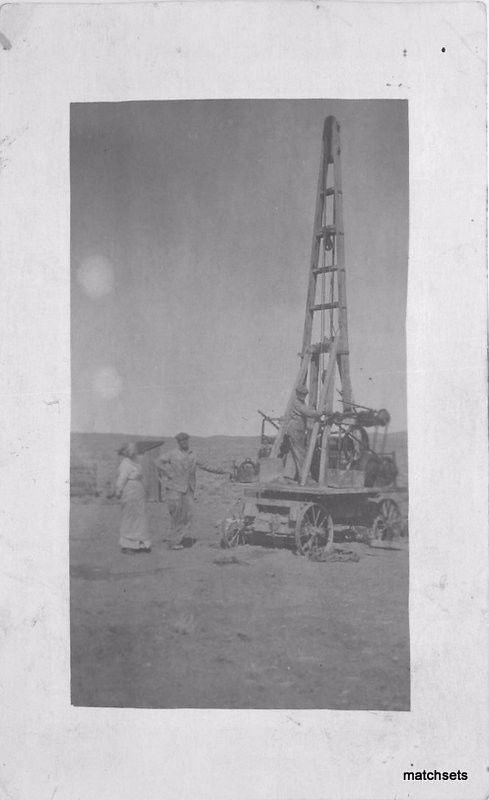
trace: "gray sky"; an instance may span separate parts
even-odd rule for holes
[[[72,287],[72,430],[169,435],[182,428],[197,435],[257,433],[257,407],[271,414],[282,414],[297,370],[302,334],[322,129],[325,116],[335,114],[341,128],[347,286],[352,382],[356,402],[390,409],[393,430],[406,429],[405,323],[408,245],[408,131],[407,102],[394,100],[222,100],[79,104],[72,106],[71,147]]]

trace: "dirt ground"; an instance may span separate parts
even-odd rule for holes
[[[216,525],[244,489],[220,477],[206,475],[198,490],[194,534],[199,539],[194,548],[170,552],[163,543],[170,525],[165,504],[148,503],[153,541],[153,552],[136,556],[121,555],[118,545],[119,504],[100,498],[73,499],[71,510],[71,619],[72,701],[74,705],[167,708],[303,708],[409,710],[410,698],[408,608],[408,554],[406,544],[397,549],[372,549],[363,544],[344,545],[360,554],[359,562],[313,563],[288,551],[246,545],[229,552],[219,549]],[[214,563],[232,553],[239,563]]]

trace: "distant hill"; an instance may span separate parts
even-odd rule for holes
[[[164,437],[140,436],[136,435],[97,433],[83,433],[73,432],[71,436],[71,474],[72,494],[94,494],[94,483],[98,493],[105,495],[113,482],[120,459],[117,451],[124,442],[134,442],[140,440],[153,440],[164,439],[165,443],[162,447],[154,450],[144,456],[143,461],[147,471],[152,472],[151,464],[158,454],[177,447],[173,436]],[[238,436],[234,437],[223,436],[191,437],[192,448],[203,459],[213,465],[231,471],[234,459],[239,463],[246,458],[255,458],[259,447],[259,437]],[[148,481],[154,485],[156,476],[152,473]]]
[[[161,453],[176,446],[175,438],[163,436],[159,437],[104,433],[87,433],[73,432],[71,436],[71,482],[76,494],[93,493],[94,489],[101,494],[106,494],[113,481],[120,460],[117,451],[124,442],[164,439],[165,443],[161,448]],[[218,436],[207,437],[191,437],[191,446],[201,458],[216,466],[231,470],[233,461],[240,462],[246,458],[256,458],[259,445],[259,437],[235,436]],[[399,483],[407,486],[407,433],[404,431],[387,434],[386,451],[395,451],[399,472]],[[149,466],[160,450],[151,451],[143,457]]]

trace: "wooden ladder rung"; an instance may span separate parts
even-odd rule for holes
[[[338,267],[336,266],[329,266],[325,267],[320,267],[313,269],[313,273],[317,275],[317,274],[332,273],[338,271]]]
[[[336,228],[333,224],[329,226],[324,226],[318,229],[316,233],[316,237],[319,238],[325,236],[332,236],[336,235]]]
[[[324,338],[322,342],[314,343],[310,345],[308,349],[309,353],[314,354],[326,353],[330,351],[332,344],[333,340],[328,338]]]
[[[307,352],[312,355],[317,355],[323,353],[330,353],[332,346],[333,345],[325,343],[321,345],[321,343],[317,343],[309,346]],[[342,347],[338,347],[337,355],[349,355],[349,350]]]
[[[312,312],[326,310],[331,310],[339,308],[339,304],[338,302],[334,302],[332,303],[327,303],[314,305],[310,307],[310,311]]]

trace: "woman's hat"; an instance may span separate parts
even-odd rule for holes
[[[135,443],[131,442],[126,442],[117,450],[117,454],[123,456],[128,457],[132,457],[137,455],[137,447]]]

